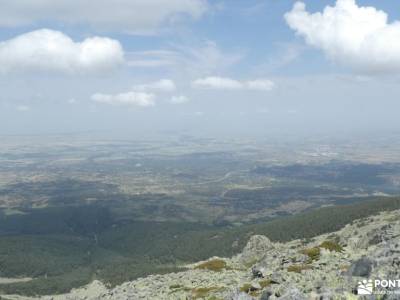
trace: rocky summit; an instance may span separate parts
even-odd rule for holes
[[[217,300],[221,299],[238,300],[260,299],[264,300],[275,299],[400,299],[393,287],[383,290],[387,295],[373,295],[363,296],[357,295],[359,283],[371,279],[395,280],[400,279],[400,210],[397,210],[358,220],[336,232],[305,240],[296,240],[286,243],[273,243],[267,237],[258,235],[252,236],[241,253],[231,258],[214,257],[209,260],[186,266],[187,270],[182,272],[163,275],[154,275],[128,282],[109,290],[101,283],[96,281],[85,287],[73,290],[69,294],[54,296],[45,296],[37,299],[51,300],[108,299],[123,300],[134,299],[200,299]],[[14,300],[31,299],[18,296],[7,296],[6,299]]]

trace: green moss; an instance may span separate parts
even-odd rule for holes
[[[312,247],[314,248],[308,248],[301,251],[301,253],[302,253],[308,256],[311,261],[318,260],[320,256],[320,248],[316,247]]]
[[[306,265],[292,265],[288,267],[287,270],[289,272],[301,273],[303,270],[307,270],[312,269],[310,266]]]
[[[343,250],[342,246],[339,243],[331,241],[325,241],[318,247],[323,248],[332,251],[338,252],[342,252]]]
[[[219,259],[215,259],[203,263],[195,267],[195,269],[201,269],[210,270],[215,272],[219,272],[227,268],[226,262],[223,260]]]

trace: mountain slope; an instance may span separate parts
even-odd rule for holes
[[[81,289],[73,290],[71,294],[39,298],[56,300],[77,299],[210,299],[324,299],[339,298],[351,299],[354,295],[358,282],[365,279],[398,279],[400,275],[400,210],[389,211],[352,222],[336,232],[320,235],[310,239],[295,240],[283,243],[272,242],[264,236],[258,235],[252,236],[241,253],[231,258],[214,258],[188,266],[187,271],[162,275],[154,275],[128,282],[109,290],[104,285],[97,281]],[[6,299],[32,299],[8,295]],[[395,294],[384,299],[397,299]]]

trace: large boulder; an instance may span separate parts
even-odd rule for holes
[[[274,248],[274,246],[272,242],[266,237],[261,235],[253,235],[249,240],[247,244],[243,250],[240,256],[240,261],[244,264],[254,263],[262,259],[267,253],[269,251]]]
[[[350,267],[348,271],[350,276],[365,277],[369,277],[371,273],[373,265],[373,261],[365,257],[362,258],[354,262]]]

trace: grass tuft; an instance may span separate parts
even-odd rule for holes
[[[216,272],[219,272],[227,268],[227,265],[225,261],[221,259],[214,259],[209,261],[208,261],[201,264],[195,267],[195,269],[199,269],[208,270]]]
[[[339,243],[331,241],[325,241],[318,247],[326,249],[330,251],[341,252],[343,252],[343,248],[342,247]]]
[[[311,268],[313,267],[306,265],[292,265],[288,267],[287,270],[289,272],[302,273],[302,271],[307,270],[313,269]]]
[[[316,247],[312,247],[314,248],[308,248],[301,251],[301,252],[309,257],[310,261],[314,261],[319,259],[320,255],[320,248]]]
[[[210,292],[215,291],[217,291],[221,289],[220,287],[204,287],[200,288],[196,288],[192,290],[193,299],[199,299],[204,298],[208,296]]]

